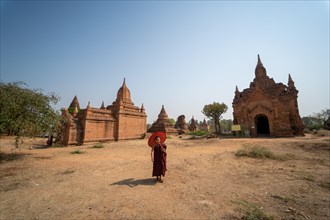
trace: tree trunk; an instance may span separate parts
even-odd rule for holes
[[[53,144],[53,135],[48,135],[47,146],[52,146]]]
[[[220,134],[219,127],[220,127],[219,122],[218,120],[214,120],[215,126],[215,130],[217,134]]]
[[[9,136],[13,136],[14,134],[12,133],[14,133],[12,129],[8,129],[7,132],[8,137]]]

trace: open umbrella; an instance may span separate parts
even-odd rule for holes
[[[148,145],[151,147],[152,147],[156,144],[155,139],[158,136],[160,139],[160,143],[164,143],[166,139],[166,133],[158,131],[158,132],[153,133],[150,137],[148,141]]]

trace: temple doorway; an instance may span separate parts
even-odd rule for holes
[[[270,135],[269,124],[268,118],[264,115],[258,115],[257,117],[256,115],[255,122],[257,130],[257,135],[260,136],[268,136]]]

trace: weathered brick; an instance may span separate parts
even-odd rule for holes
[[[303,124],[299,114],[297,98],[298,91],[295,86],[290,74],[287,86],[282,83],[275,83],[275,81],[267,76],[266,70],[261,62],[259,55],[258,56],[258,62],[255,71],[255,77],[249,88],[245,89],[240,93],[236,86],[235,96],[233,102],[233,108],[234,124],[241,125],[243,132],[251,136],[268,135],[272,137],[285,137],[297,135],[304,135],[303,130]]]
[[[142,103],[141,108],[134,106],[134,104],[131,100],[130,92],[126,85],[125,80],[122,86],[117,93],[117,99],[110,105],[105,108],[103,101],[100,108],[92,108],[89,103],[86,109],[80,109],[78,100],[76,96],[74,98],[68,109],[64,109],[62,113],[65,119],[63,126],[61,137],[61,140],[64,145],[69,145],[73,144],[77,145],[81,145],[87,142],[92,142],[115,141],[130,139],[136,139],[144,137],[146,132],[146,120],[147,116]]]

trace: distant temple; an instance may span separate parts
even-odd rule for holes
[[[153,133],[154,132],[160,131],[164,132],[168,134],[176,134],[178,133],[176,129],[172,126],[170,122],[167,114],[165,110],[164,105],[162,105],[162,108],[159,115],[158,114],[158,118],[156,122],[154,122],[147,132]]]
[[[250,87],[240,92],[236,86],[235,96],[233,102],[233,115],[234,119],[233,123],[242,127],[242,131],[252,136],[290,137],[296,135],[304,135],[303,130],[303,124],[299,114],[297,98],[298,91],[295,86],[294,82],[289,74],[288,86],[281,83],[276,83],[273,79],[268,77],[265,69],[258,54],[258,61],[255,70],[255,79],[250,83]]]
[[[209,132],[209,127],[205,119],[204,119],[202,123],[199,125],[199,129],[200,131]]]
[[[116,141],[130,139],[136,139],[144,137],[146,130],[146,120],[147,116],[142,103],[141,108],[135,106],[131,99],[130,90],[126,87],[125,78],[123,84],[117,93],[117,99],[109,106],[105,107],[103,101],[100,108],[95,108],[91,107],[89,102],[86,109],[81,109],[77,97],[75,96],[69,108],[62,111],[62,115],[64,116],[65,120],[62,131],[61,138],[62,145],[81,145],[88,142]]]
[[[192,115],[192,120],[191,118],[190,123],[188,129],[189,127],[189,131],[193,132],[197,131],[197,125],[195,120],[193,116]]]
[[[185,115],[180,115],[177,119],[176,124],[175,122],[174,128],[177,129],[179,135],[180,134],[184,134],[188,132],[189,132],[188,126],[185,120]]]

